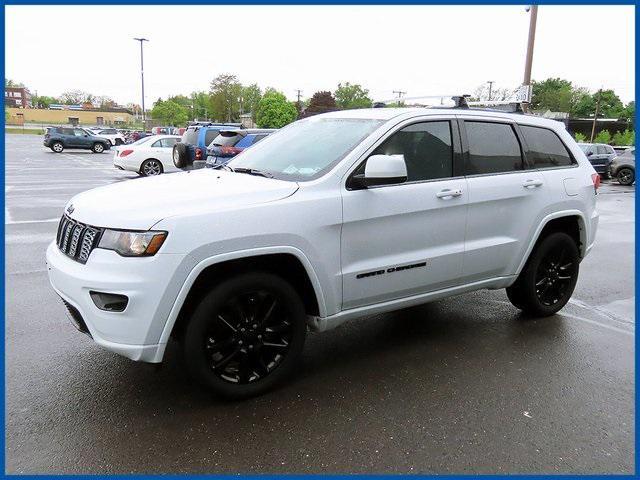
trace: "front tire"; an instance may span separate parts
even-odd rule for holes
[[[101,153],[105,150],[105,146],[101,143],[95,143],[92,148],[92,151],[95,153]]]
[[[579,270],[579,251],[575,242],[568,234],[561,232],[556,232],[548,235],[537,245],[515,283],[507,289],[507,295],[512,304],[525,312],[536,316],[543,317],[552,315],[564,307],[571,297],[577,281]]]
[[[159,160],[153,159],[148,159],[143,162],[140,168],[140,174],[143,176],[155,176],[159,175],[163,173],[163,169],[162,164]]]
[[[624,167],[619,170],[617,174],[617,178],[618,182],[622,185],[628,186],[633,184],[635,180],[635,171],[630,168]]]
[[[207,389],[221,396],[237,399],[259,395],[274,387],[292,373],[299,360],[306,338],[306,315],[302,300],[290,284],[278,276],[267,273],[245,273],[218,284],[204,297],[196,308],[184,334],[183,341],[185,360],[190,375]]]
[[[55,153],[62,153],[63,149],[64,151],[64,144],[63,146],[62,142],[54,142],[51,146],[51,150]]]

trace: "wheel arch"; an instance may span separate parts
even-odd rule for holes
[[[269,247],[251,251],[240,251],[208,258],[201,261],[194,267],[188,275],[175,301],[161,335],[160,344],[166,344],[171,336],[179,336],[187,322],[190,313],[197,304],[202,295],[207,291],[211,285],[228,275],[249,271],[264,271],[277,274],[291,283],[294,289],[300,294],[308,314],[318,316],[325,316],[326,312],[324,298],[319,280],[311,263],[303,252],[293,247]]]
[[[516,272],[516,277],[522,271],[535,247],[541,239],[545,238],[550,233],[560,231],[567,233],[575,240],[580,254],[580,259],[585,258],[588,241],[587,223],[584,216],[583,212],[576,210],[556,212],[545,216],[538,226],[525,252]]]

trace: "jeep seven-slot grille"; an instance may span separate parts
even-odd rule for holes
[[[57,245],[62,252],[71,258],[83,264],[86,263],[91,252],[98,244],[102,229],[97,227],[90,226],[76,221],[64,214],[59,224],[56,240]]]

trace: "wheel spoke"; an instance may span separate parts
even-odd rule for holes
[[[237,348],[235,350],[218,362],[213,365],[213,370],[217,370],[222,369],[227,366],[230,361],[233,360],[240,351],[240,350],[241,349]]]
[[[250,361],[248,353],[244,351],[240,359],[238,370],[239,378],[239,383],[247,383],[250,377],[249,376],[251,372],[251,368]]]
[[[558,281],[566,281],[571,280],[572,277],[570,276],[559,276],[557,277]]]
[[[237,329],[226,320],[222,315],[218,314],[218,319],[220,320],[235,333],[236,331],[237,333]]]
[[[233,339],[231,338],[226,339],[226,340],[219,342],[207,343],[206,348],[212,353],[218,352],[231,346],[235,343]],[[212,340],[214,339],[209,339]]]
[[[262,346],[267,347],[268,347],[280,349],[286,349],[290,346],[288,344],[285,340],[281,340],[282,343],[267,342],[263,342]]]
[[[277,303],[277,299],[274,298],[273,301],[269,307],[267,311],[263,317],[260,323],[261,326],[266,326],[275,308]]]
[[[537,288],[543,285],[548,281],[548,277],[545,277],[540,280],[540,281],[535,284]]]

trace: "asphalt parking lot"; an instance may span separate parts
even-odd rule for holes
[[[52,240],[64,205],[74,194],[93,187],[137,177],[112,168],[112,152],[98,155],[83,151],[66,151],[58,156],[42,146],[40,135],[6,135],[5,187],[6,317],[6,473],[158,473],[162,472],[225,473],[632,473],[634,469],[634,214],[635,188],[605,183],[598,198],[601,217],[596,247],[583,263],[574,298],[559,314],[546,319],[525,318],[508,302],[504,291],[481,291],[397,312],[353,321],[325,334],[310,334],[299,371],[285,386],[260,398],[235,403],[216,400],[187,379],[177,347],[170,346],[162,369],[130,361],[101,349],[75,330],[65,316],[65,309],[49,285],[44,260],[46,245]]]

